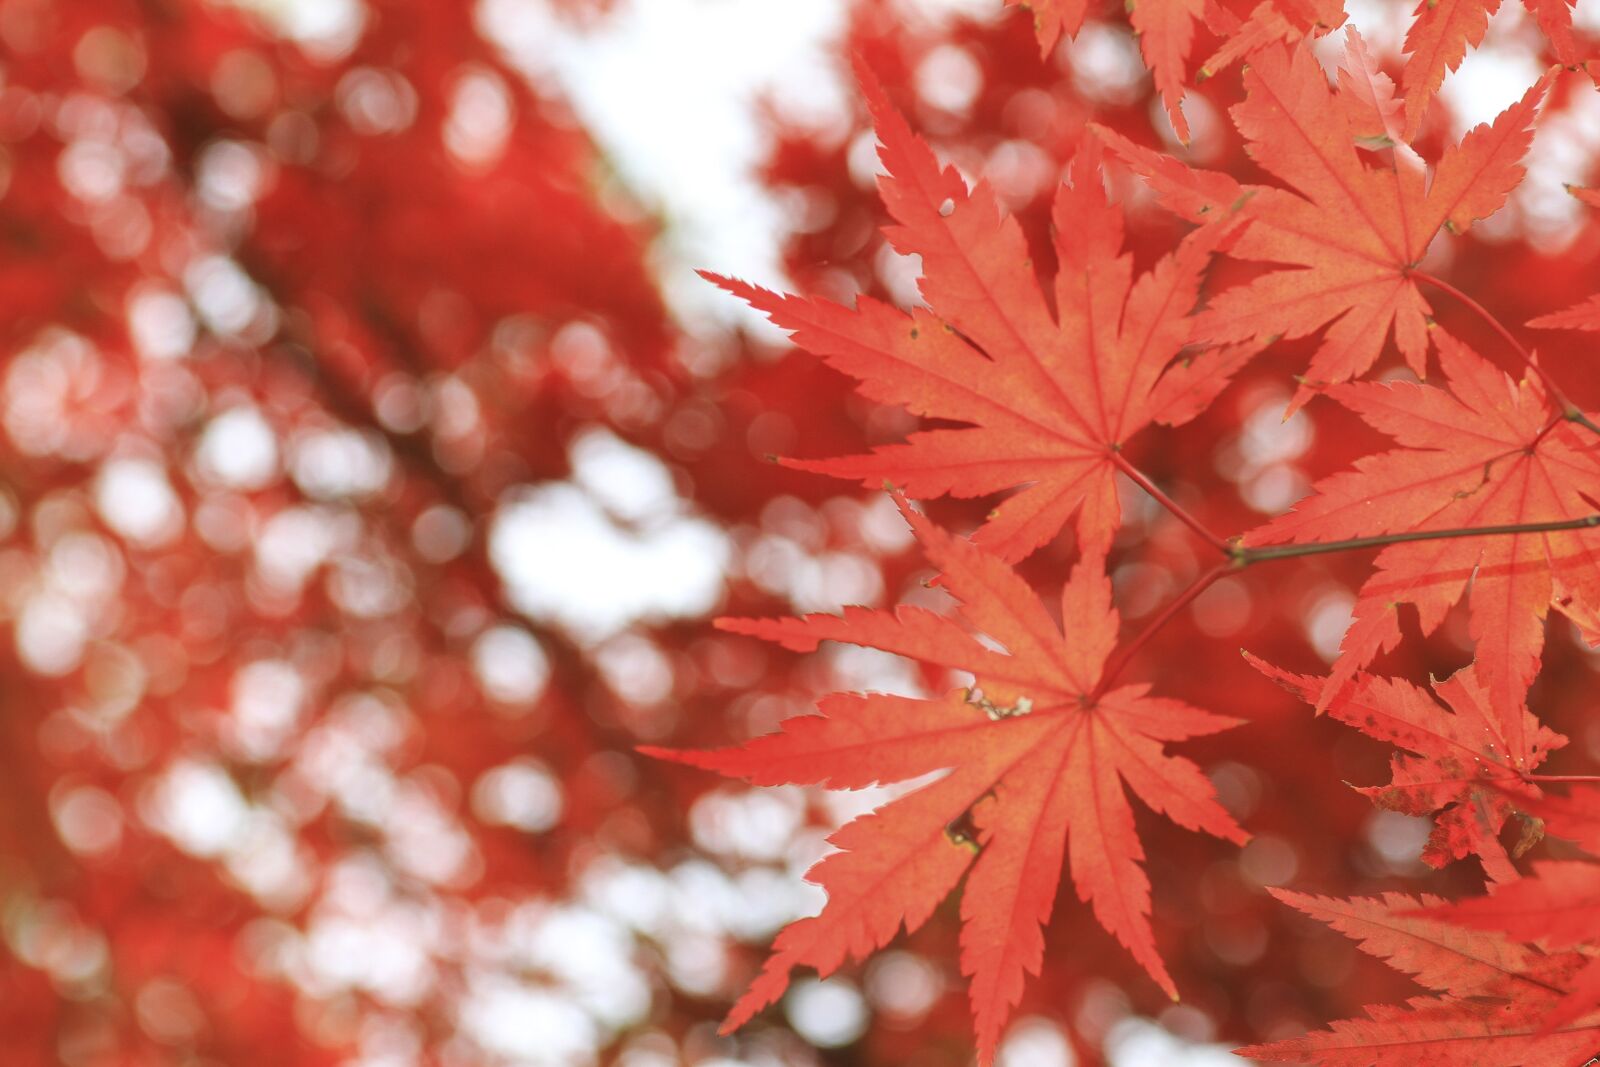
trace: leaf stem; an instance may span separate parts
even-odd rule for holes
[[[1253,563],[1377,547],[1400,543],[1480,536],[1510,535],[1590,528],[1600,526],[1600,513],[1576,519],[1536,523],[1491,525],[1437,530],[1415,531],[1335,541],[1253,548],[1238,546],[1230,550],[1237,566],[1243,567]]]
[[[1170,603],[1108,662],[1097,685],[1087,697],[1088,703],[1092,705],[1102,697],[1120,673],[1144,645],[1179,612],[1225,574],[1239,566],[1231,560],[1217,564],[1199,577]]]
[[[1476,314],[1500,336],[1517,354],[1528,368],[1534,372],[1544,385],[1552,401],[1560,408],[1562,419],[1580,424],[1600,435],[1600,427],[1569,399],[1556,382],[1534,359],[1532,355],[1496,316],[1467,293],[1437,277],[1422,271],[1412,269],[1409,273],[1412,278],[1429,284],[1448,294]]]
[[[1131,464],[1119,449],[1111,452],[1112,461],[1120,470],[1177,519],[1182,522],[1220,552],[1232,556],[1235,548],[1207,527],[1186,509],[1166,494],[1140,470]]]

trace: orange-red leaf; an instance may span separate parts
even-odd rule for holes
[[[1437,912],[1450,908],[1441,898],[1425,896],[1419,900],[1392,892],[1377,898],[1337,899],[1313,896],[1275,888],[1268,891],[1278,899],[1357,941],[1360,948],[1409,976],[1428,989],[1460,996],[1510,996],[1538,988],[1534,975],[1541,955],[1501,932],[1464,929]]]
[[[1097,143],[1087,144],[1072,164],[1072,184],[1060,186],[1054,206],[1058,268],[1050,301],[1037,283],[1022,232],[984,182],[969,190],[953,168],[940,168],[930,148],[913,133],[865,70],[862,84],[874,115],[887,175],[879,181],[883,199],[898,224],[886,232],[897,250],[923,260],[922,292],[930,308],[905,313],[864,296],[853,310],[829,302],[775,294],[731,280],[718,282],[765,312],[800,345],[861,382],[861,392],[879,402],[900,404],[919,415],[967,424],[915,433],[906,442],[877,448],[871,454],[789,465],[856,480],[875,488],[891,481],[913,497],[979,496],[1025,486],[1001,504],[976,539],[1011,561],[1026,556],[1075,518],[1080,544],[1088,555],[1105,551],[1119,522],[1113,450],[1152,421],[1175,423],[1198,413],[1252,350],[1248,345],[1205,354],[1167,368],[1186,346],[1201,274],[1224,230],[1199,231],[1137,279],[1124,251],[1122,211],[1105,199]]]
[[[1187,144],[1191,131],[1180,106],[1189,82],[1190,58],[1198,24],[1202,21],[1227,43],[1204,63],[1200,77],[1213,75],[1235,60],[1271,43],[1296,41],[1306,34],[1324,32],[1342,23],[1344,16],[1341,0],[1309,2],[1290,0],[1263,0],[1243,19],[1212,0],[1128,0],[1129,21],[1139,40],[1141,53],[1178,139]],[[1061,37],[1076,35],[1088,12],[1087,0],[1005,0],[1007,5],[1031,8],[1042,56],[1048,56]]]
[[[1028,8],[1032,13],[1036,36],[1043,56],[1048,56],[1062,36],[1073,36],[1081,26],[1088,9],[1087,0],[1005,0],[1005,5]]]
[[[1490,895],[1427,908],[1422,914],[1445,922],[1505,934],[1518,941],[1541,942],[1552,948],[1565,948],[1588,941],[1600,941],[1600,864],[1575,861],[1542,861],[1534,864],[1534,873],[1530,877],[1490,886]]]
[[[1592,1014],[1546,1034],[1539,1014],[1556,1001],[1556,993],[1528,994],[1512,1002],[1444,997],[1414,998],[1404,1006],[1378,1005],[1366,1007],[1367,1017],[1335,1021],[1325,1030],[1270,1044],[1250,1046],[1236,1050],[1240,1056],[1255,1060],[1315,1064],[1324,1067],[1571,1067],[1585,1063],[1600,1042],[1600,1019]]]
[[[1245,839],[1196,764],[1164,753],[1164,743],[1219,731],[1235,721],[1149,695],[1147,686],[1127,686],[1090,700],[1116,639],[1117,620],[1101,558],[1080,561],[1063,590],[1062,614],[1072,629],[1065,635],[1024,581],[998,558],[906,511],[915,533],[968,624],[1007,651],[997,653],[949,619],[913,610],[766,620],[722,620],[720,627],[809,649],[822,640],[839,640],[902,653],[975,674],[976,692],[931,701],[879,695],[829,697],[820,715],[789,719],[779,732],[734,748],[708,752],[649,752],[762,784],[795,783],[855,788],[947,771],[945,776],[846,826],[830,839],[839,849],[807,875],[829,891],[822,913],[781,932],[766,968],[726,1021],[733,1028],[783,993],[792,966],[811,966],[824,973],[883,946],[903,926],[915,928],[971,865],[963,897],[962,969],[968,976],[981,1060],[989,1062],[1028,973],[1037,973],[1044,953],[1041,927],[1051,912],[1065,854],[1078,896],[1167,992],[1175,993],[1149,927],[1150,892],[1127,791],[1177,824],[1236,841]],[[969,812],[977,831],[979,854],[950,840],[945,829]]]
[[[1403,164],[1415,171],[1424,171],[1426,163],[1408,143],[1405,102],[1396,95],[1396,85],[1380,68],[1353,24],[1347,29],[1345,53],[1338,74],[1339,93],[1337,98],[1345,110],[1358,144],[1372,149],[1389,148]]]
[[[1188,78],[1188,63],[1197,25],[1205,13],[1205,0],[1129,0],[1129,21],[1139,37],[1141,52],[1178,138],[1182,143],[1188,143],[1191,131],[1180,107]]]
[[[1324,479],[1293,510],[1245,536],[1246,544],[1321,541],[1386,533],[1579,520],[1600,512],[1600,461],[1591,438],[1563,419],[1535,381],[1515,382],[1464,345],[1435,330],[1450,389],[1404,382],[1354,384],[1332,390],[1333,397],[1404,447],[1358,460],[1354,470]],[[1551,604],[1571,616],[1593,641],[1600,602],[1600,530],[1584,530],[1454,538],[1393,545],[1377,554],[1375,575],[1363,586],[1339,658],[1317,702],[1322,707],[1354,673],[1399,639],[1398,605],[1415,604],[1426,632],[1434,630],[1471,582],[1471,632],[1477,643],[1477,666],[1497,708],[1517,706],[1537,671],[1543,646],[1545,615]]]
[[[1600,1013],[1587,1013],[1548,1031],[1542,1018],[1578,985],[1587,961],[1578,953],[1547,955],[1519,945],[1498,933],[1450,928],[1438,920],[1418,917],[1418,902],[1399,895],[1342,901],[1278,892],[1279,898],[1357,940],[1361,948],[1445,995],[1413,999],[1404,1006],[1368,1006],[1366,1018],[1339,1020],[1326,1030],[1283,1041],[1239,1049],[1237,1054],[1258,1060],[1313,1063],[1331,1067],[1572,1067],[1591,1055],[1600,1040]]]
[[[1498,10],[1501,0],[1422,0],[1415,9],[1413,22],[1406,35],[1403,50],[1409,55],[1402,76],[1409,119],[1406,129],[1407,140],[1414,138],[1447,72],[1456,71],[1469,48],[1476,48],[1483,42],[1489,20]],[[1576,0],[1524,0],[1524,6],[1532,13],[1549,42],[1553,56],[1563,65],[1576,66],[1584,61],[1573,34],[1572,7]]]
[[[1344,79],[1334,92],[1308,47],[1270,48],[1257,53],[1244,77],[1247,97],[1230,112],[1255,161],[1290,188],[1242,187],[1218,176],[1179,178],[1186,167],[1131,158],[1128,162],[1147,176],[1166,200],[1190,217],[1221,216],[1245,194],[1250,225],[1226,250],[1236,258],[1287,265],[1218,295],[1196,319],[1196,337],[1220,343],[1303,336],[1327,329],[1292,406],[1303,404],[1319,387],[1359,376],[1376,362],[1391,332],[1411,368],[1421,377],[1426,368],[1429,307],[1411,273],[1440,229],[1449,224],[1456,232],[1497,211],[1525,173],[1521,164],[1548,79],[1543,79],[1491,125],[1478,126],[1442,156],[1429,180],[1400,153],[1386,165],[1363,161],[1356,148],[1368,124],[1352,125],[1351,116],[1378,105],[1361,77]]]
[[[1540,328],[1600,331],[1600,294],[1596,294],[1585,301],[1563,311],[1539,317],[1529,321],[1528,325]]]
[[[1447,72],[1456,70],[1469,47],[1476,47],[1482,42],[1490,16],[1498,10],[1500,0],[1421,0],[1414,12],[1414,20],[1406,35],[1404,49],[1408,57],[1402,76],[1409,121],[1405,132],[1408,140],[1416,135],[1430,103],[1439,89]]]
[[[1392,758],[1393,779],[1388,786],[1359,789],[1380,807],[1414,816],[1435,815],[1435,826],[1422,858],[1435,867],[1475,852],[1495,880],[1510,880],[1518,876],[1497,836],[1521,795],[1537,796],[1537,791],[1521,783],[1518,775],[1540,766],[1552,750],[1566,745],[1567,739],[1540,724],[1520,700],[1510,705],[1493,705],[1473,664],[1433,686],[1450,710],[1448,714],[1427,692],[1404,680],[1357,675],[1326,707],[1329,715],[1377,739],[1390,742],[1406,752]],[[1256,668],[1313,704],[1324,691],[1323,679],[1292,674],[1248,656]]]

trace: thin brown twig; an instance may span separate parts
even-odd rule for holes
[[[1492,525],[1434,530],[1415,531],[1327,542],[1318,542],[1294,545],[1269,546],[1258,548],[1236,547],[1230,551],[1239,566],[1246,566],[1253,563],[1377,547],[1401,543],[1481,536],[1497,536],[1582,529],[1600,526],[1600,513],[1576,519],[1537,523]]]

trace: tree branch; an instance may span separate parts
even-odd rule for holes
[[[1236,546],[1229,550],[1238,567],[1244,567],[1253,563],[1377,547],[1401,543],[1481,536],[1509,535],[1582,529],[1600,526],[1600,513],[1577,519],[1539,523],[1494,525],[1408,532],[1335,541],[1253,548]]]

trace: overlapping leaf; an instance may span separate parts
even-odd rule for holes
[[[1319,36],[1345,22],[1342,0],[1261,0],[1252,4],[1237,5],[1211,0],[1132,0],[1128,5],[1129,21],[1140,42],[1140,50],[1178,139],[1187,144],[1191,132],[1180,105],[1190,80],[1190,57],[1197,31],[1201,24],[1224,41],[1221,47],[1200,65],[1200,77],[1210,76],[1259,49],[1280,42],[1292,43],[1306,36]],[[1041,51],[1048,56],[1062,36],[1076,35],[1089,11],[1087,0],[1004,0],[1008,4],[1031,8]]]
[[[1440,87],[1447,72],[1456,70],[1469,49],[1481,45],[1491,16],[1499,10],[1500,0],[1422,0],[1415,9],[1413,22],[1406,35],[1404,49],[1408,56],[1402,77],[1409,120],[1405,136],[1414,138],[1429,104]],[[1575,0],[1523,0],[1527,9],[1532,13],[1549,41],[1553,55],[1562,64],[1575,65],[1583,62],[1573,33],[1572,8]]]
[[[1568,993],[1586,958],[1576,952],[1547,955],[1498,933],[1466,930],[1416,913],[1440,902],[1429,897],[1420,902],[1400,895],[1342,901],[1274,891],[1281,900],[1357,940],[1362,949],[1444,995],[1414,998],[1405,1006],[1367,1007],[1368,1017],[1337,1021],[1327,1030],[1284,1041],[1238,1049],[1239,1055],[1260,1060],[1311,1063],[1334,1067],[1574,1067],[1600,1047],[1600,1013],[1590,1013],[1546,1032],[1541,1018]]]
[[[1209,30],[1221,40],[1218,49],[1200,65],[1199,78],[1212,77],[1240,60],[1252,56],[1261,49],[1275,45],[1293,45],[1304,39],[1315,39],[1345,24],[1346,14],[1341,0],[1224,0],[1217,0],[1206,4],[1206,23]]]
[[[879,487],[889,480],[914,497],[985,495],[1026,485],[1001,504],[976,539],[1011,561],[1025,557],[1075,517],[1080,544],[1091,555],[1105,550],[1119,521],[1113,454],[1122,442],[1153,421],[1177,424],[1201,411],[1255,347],[1237,346],[1173,364],[1189,340],[1189,319],[1203,270],[1222,231],[1198,232],[1138,280],[1123,247],[1122,214],[1104,195],[1097,147],[1087,146],[1074,161],[1071,184],[1060,187],[1053,211],[1059,267],[1054,286],[1054,313],[1034,277],[1022,231],[983,182],[970,191],[953,168],[941,168],[928,146],[915,136],[868,73],[862,83],[874,115],[887,174],[880,183],[884,201],[898,224],[887,232],[897,250],[923,259],[922,291],[931,308],[905,313],[863,296],[854,310],[826,301],[774,294],[733,280],[715,279],[794,333],[795,342],[860,381],[863,394],[926,416],[970,425],[926,431],[867,455],[791,464]]]
[[[1567,948],[1584,942],[1600,940],[1600,865],[1578,861],[1544,861],[1535,863],[1532,876],[1491,886],[1489,895],[1431,908],[1427,914],[1434,918],[1481,930],[1497,931],[1522,942],[1542,942],[1552,948]]]
[[[1236,258],[1287,265],[1219,294],[1196,319],[1196,337],[1218,342],[1305,336],[1327,328],[1292,406],[1303,404],[1319,387],[1359,376],[1376,362],[1391,332],[1408,364],[1421,377],[1426,370],[1429,307],[1412,273],[1437,233],[1447,225],[1458,232],[1498,210],[1525,173],[1520,161],[1530,143],[1533,123],[1547,84],[1544,78],[1491,124],[1476,127],[1442,157],[1428,178],[1404,152],[1394,152],[1387,164],[1361,158],[1357,143],[1372,144],[1371,118],[1380,130],[1392,126],[1397,113],[1373,94],[1370,72],[1348,61],[1338,91],[1333,91],[1311,51],[1305,47],[1260,51],[1244,77],[1247,97],[1230,112],[1256,162],[1294,190],[1242,185],[1225,175],[1192,171],[1169,158],[1156,159],[1111,133],[1103,134],[1152,183],[1170,208],[1198,223],[1225,216],[1247,197],[1250,225],[1227,249]]]
[[[1600,788],[1593,785],[1573,786],[1566,795],[1546,795],[1535,798],[1518,798],[1516,804],[1518,811],[1526,817],[1538,820],[1541,830],[1550,835],[1573,841],[1590,853],[1600,856]]]
[[[1600,864],[1572,861],[1546,861],[1535,864],[1531,877],[1491,887],[1490,895],[1427,908],[1421,915],[1479,930],[1494,931],[1524,942],[1536,942],[1548,949],[1563,949],[1584,946],[1600,949]],[[1570,981],[1567,994],[1542,1022],[1547,1029],[1563,1025],[1600,1007],[1600,959],[1591,959]]]
[[[1396,754],[1391,761],[1393,776],[1390,785],[1359,789],[1381,808],[1415,816],[1435,815],[1435,825],[1422,859],[1435,867],[1475,853],[1495,880],[1511,880],[1518,876],[1498,836],[1520,797],[1539,794],[1519,777],[1542,764],[1552,750],[1566,745],[1567,739],[1540,724],[1520,700],[1507,704],[1495,703],[1472,665],[1433,686],[1449,709],[1448,713],[1422,689],[1404,680],[1358,675],[1327,705],[1328,714],[1376,739],[1392,743],[1409,754]],[[1315,703],[1323,689],[1322,679],[1292,674],[1252,658],[1254,666],[1309,702]]]
[[[1457,340],[1435,330],[1449,389],[1406,382],[1352,384],[1332,390],[1332,396],[1403,447],[1358,460],[1354,470],[1323,479],[1293,510],[1245,536],[1245,543],[1311,542],[1390,533],[1585,520],[1600,511],[1600,454],[1593,437],[1563,419],[1536,381],[1515,382]],[[1577,622],[1591,641],[1600,638],[1600,529],[1450,538],[1389,546],[1376,555],[1376,574],[1363,585],[1339,657],[1318,701],[1320,707],[1358,670],[1400,639],[1399,604],[1415,604],[1425,631],[1432,631],[1471,584],[1470,630],[1477,644],[1477,666],[1497,708],[1517,705],[1540,665],[1547,609],[1553,605]]]
[[[1563,311],[1543,316],[1530,320],[1529,325],[1540,328],[1600,331],[1600,293],[1574,306]]]
[[[1072,630],[1065,636],[1027,584],[999,559],[907,512],[918,539],[969,624],[1007,649],[999,653],[977,640],[955,619],[913,607],[774,620],[722,620],[722,629],[763,637],[801,651],[831,639],[882,649],[973,674],[980,697],[957,693],[932,701],[880,695],[830,697],[818,717],[790,718],[780,731],[733,749],[653,753],[762,784],[795,783],[855,788],[948,770],[949,774],[840,829],[830,840],[842,850],[823,859],[807,877],[828,889],[828,904],[818,916],[793,923],[780,934],[764,971],[732,1011],[725,1026],[735,1028],[781,994],[795,965],[830,972],[847,957],[861,958],[890,940],[901,926],[917,927],[970,867],[962,902],[962,969],[969,977],[981,1060],[992,1060],[1004,1021],[1022,993],[1025,974],[1037,972],[1065,852],[1079,898],[1167,992],[1176,994],[1149,927],[1150,890],[1126,789],[1177,824],[1241,842],[1245,835],[1216,801],[1209,781],[1192,762],[1165,754],[1163,743],[1216,732],[1235,721],[1148,694],[1147,685],[1124,686],[1092,699],[1119,624],[1101,559],[1081,561],[1063,590],[1062,613]],[[946,828],[969,812],[977,829],[978,854],[950,840]]]

